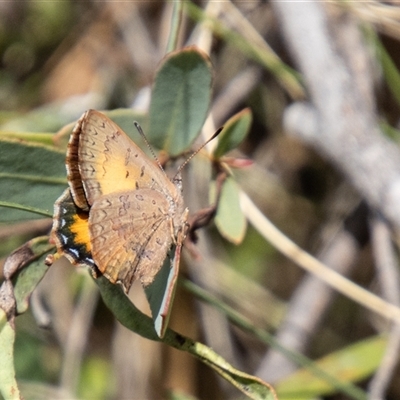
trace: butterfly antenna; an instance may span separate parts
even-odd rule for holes
[[[164,169],[161,164],[158,158],[148,140],[143,131],[141,127],[137,121],[134,121],[134,124],[139,133],[144,141],[146,145],[150,151],[157,164],[162,171],[164,171]]]
[[[174,177],[175,178],[180,174],[183,169],[199,152],[209,143],[218,136],[223,129],[223,127],[220,127],[211,137],[196,150],[181,164],[176,173]]]

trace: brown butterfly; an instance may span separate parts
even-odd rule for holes
[[[184,208],[180,178],[169,179],[163,169],[146,155],[118,126],[102,113],[89,109],[78,121],[71,135],[68,147],[66,160],[69,188],[56,202],[52,236],[60,253],[65,254],[70,261],[76,264],[84,264],[98,270],[113,283],[120,283],[127,293],[135,279],[139,279],[145,287],[152,283],[172,245],[176,243],[178,254],[186,234],[188,210]]]

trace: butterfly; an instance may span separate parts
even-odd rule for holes
[[[160,305],[160,314],[152,318],[161,320],[155,328],[160,336],[164,333],[167,316],[172,300],[178,272],[180,253],[188,228],[188,209],[184,207],[180,174],[170,180],[161,166],[147,156],[116,124],[103,114],[94,110],[88,110],[81,117],[74,128],[69,141],[66,159],[67,176],[69,187],[56,202],[51,237],[56,245],[58,253],[66,256],[73,264],[90,266],[95,276],[103,275],[112,283],[121,284],[126,294],[135,280],[139,280],[145,288],[152,284],[171,248],[175,251],[165,293]]]

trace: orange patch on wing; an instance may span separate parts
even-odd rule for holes
[[[89,231],[88,218],[88,213],[78,213],[72,216],[72,222],[70,226],[70,230],[74,237],[74,241],[77,245],[81,245],[85,247],[85,249],[88,253],[91,252],[91,247]]]
[[[71,263],[79,265],[86,265],[94,269],[95,267],[91,252],[91,246],[89,229],[88,214],[76,206],[73,200],[69,189],[64,191],[55,204],[53,222],[53,226],[51,234],[51,241],[55,243],[59,254],[65,255]]]

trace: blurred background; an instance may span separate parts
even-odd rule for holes
[[[186,2],[179,31],[178,48],[194,43],[210,55],[214,71],[212,106],[206,128],[208,136],[234,114],[249,106],[253,116],[250,133],[231,157],[252,160],[252,165],[234,170],[235,180],[242,191],[248,195],[267,218],[295,243],[327,265],[373,293],[386,298],[377,248],[388,246],[394,265],[394,298],[398,297],[396,235],[391,236],[390,225],[376,216],[353,179],[317,146],[313,146],[288,132],[284,123],[285,110],[292,104],[308,97],[310,78],[302,79],[298,67],[306,68],[285,39],[282,10],[267,1]],[[151,86],[159,63],[165,55],[175,6],[180,2],[49,1],[0,2],[0,121],[2,131],[56,132],[66,124],[76,121],[86,109],[132,108],[147,111]],[[400,399],[399,371],[396,367],[398,350],[392,352],[391,366],[383,379],[376,377],[386,345],[382,334],[395,339],[389,323],[307,273],[292,259],[285,257],[249,223],[242,242],[235,244],[223,238],[213,224],[199,234],[200,262],[185,253],[181,277],[193,279],[221,302],[234,309],[255,328],[267,331],[286,348],[295,350],[317,362],[329,353],[335,354],[325,369],[344,384],[352,381],[365,397],[357,397],[329,385],[310,392],[315,374],[307,375],[287,399],[319,398],[328,399],[371,398],[375,384],[382,385],[385,399]],[[141,338],[118,324],[99,298],[97,289],[86,271],[75,269],[64,260],[51,268],[33,295],[29,312],[17,318],[15,353],[17,379],[26,398],[129,399],[197,398],[202,399],[239,398],[239,393],[190,356]],[[343,48],[361,52],[359,70],[353,73],[371,85],[370,100],[376,108],[382,134],[396,150],[399,139],[399,73],[400,10],[395,4],[371,2],[370,6],[356,3],[333,3],[321,5],[327,16],[325,25],[334,31],[345,25],[353,30],[344,40]],[[256,335],[231,323],[229,315],[199,300],[185,285],[178,290],[170,326],[183,334],[206,343],[238,368],[274,384],[285,381],[299,366]],[[40,220],[0,225],[0,254],[2,262],[9,253],[30,238],[50,232],[51,220]],[[139,284],[129,292],[133,302],[146,311],[147,305]],[[373,338],[360,354],[351,347]],[[332,78],[328,70],[317,78],[323,81]],[[212,20],[201,23],[207,12]],[[208,205],[207,193],[202,205]]]

